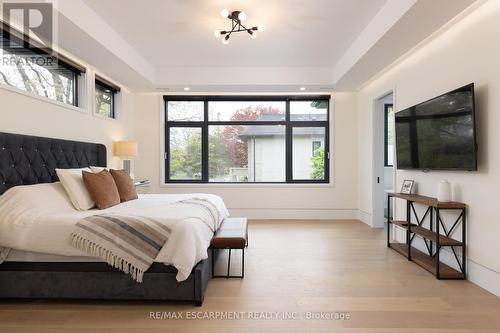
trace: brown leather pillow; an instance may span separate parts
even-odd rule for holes
[[[102,172],[96,173],[84,171],[82,173],[83,180],[88,190],[98,209],[105,209],[111,207],[120,203],[120,196],[117,187],[113,178],[107,170],[103,170]]]
[[[115,183],[118,190],[121,202],[133,200],[138,198],[133,181],[129,175],[125,170],[115,170],[111,169],[110,172],[113,178]]]

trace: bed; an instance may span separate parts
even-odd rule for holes
[[[68,245],[67,236],[71,228],[79,219],[102,211],[73,211],[64,206],[63,191],[54,169],[82,168],[92,166],[106,167],[106,147],[101,144],[89,143],[5,133],[0,133],[0,197],[4,210],[0,207],[0,265],[0,298],[106,299],[115,300],[155,300],[192,302],[198,306],[202,305],[204,292],[212,273],[212,251],[207,251],[213,231],[199,226],[189,228],[197,222],[186,219],[182,225],[185,230],[178,232],[177,241],[168,241],[165,245],[168,251],[161,250],[157,259],[144,273],[141,284],[104,262]],[[112,213],[127,213],[141,211],[155,211],[159,215],[169,213],[168,205],[189,197],[170,195],[140,195],[139,199],[107,209]],[[228,213],[219,197],[207,197],[221,207],[219,211]],[[192,249],[180,250],[182,244],[187,243],[190,238],[196,238]],[[3,198],[13,197],[12,202],[2,199],[1,194],[12,188]],[[50,200],[43,200],[44,191],[51,191],[55,194],[47,194]],[[24,228],[21,235],[18,228]],[[19,194],[19,199],[11,194]],[[24,192],[29,192],[28,198]]]

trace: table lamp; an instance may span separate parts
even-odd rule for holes
[[[114,155],[119,157],[123,159],[123,169],[131,176],[131,158],[137,156],[138,151],[137,146],[137,142],[129,141],[118,141],[114,143]]]

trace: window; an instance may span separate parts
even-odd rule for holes
[[[96,114],[106,117],[115,118],[115,96],[120,90],[120,88],[106,80],[100,77],[96,76],[95,85],[95,110]]]
[[[202,147],[201,143],[202,139],[202,132],[201,128],[193,127],[173,127],[169,129],[169,149],[171,156],[169,160],[170,179],[175,180],[202,180]]]
[[[4,84],[38,95],[57,101],[74,106],[78,106],[78,80],[81,74],[85,72],[85,68],[41,45],[36,45],[36,42],[29,42],[29,38],[4,23],[0,22],[0,84]]]
[[[320,141],[313,141],[312,144],[312,155],[313,157],[317,157],[320,153],[320,149],[322,145],[322,142]]]
[[[248,102],[244,101],[211,101],[208,108],[210,122],[211,121],[285,121],[286,104],[285,101],[264,101],[266,102],[252,101]]]
[[[385,120],[384,123],[384,147],[385,145],[384,154],[384,167],[392,167],[394,159],[394,147],[395,149],[394,140],[394,117],[393,104],[385,104],[384,107]]]
[[[214,96],[164,96],[165,104],[165,182],[200,183],[324,183],[329,181],[328,129],[329,109],[329,96],[288,96],[282,97],[230,96],[226,97]]]
[[[290,116],[291,120],[296,121],[327,121],[328,101],[295,101],[290,104]]]
[[[204,117],[204,101],[169,101],[167,107],[169,111],[169,121],[203,121]]]
[[[286,178],[285,168],[285,137],[286,131],[283,125],[236,125],[216,126],[209,125],[209,182],[285,182]]]
[[[292,131],[293,163],[293,179],[310,180],[323,180],[325,176],[325,170],[324,166],[325,162],[325,155],[323,149],[320,148],[325,141],[325,127],[294,127]],[[311,141],[314,147],[314,142],[318,142],[319,146],[312,154],[310,153]]]

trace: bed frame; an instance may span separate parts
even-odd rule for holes
[[[186,281],[178,283],[176,279],[177,270],[172,266],[166,266],[160,263],[154,263],[144,275],[144,283],[137,283],[127,275],[102,262],[5,262],[0,265],[0,298],[50,299],[48,298],[65,299],[124,300],[152,300],[192,302],[198,306],[202,306],[205,290],[212,275],[212,251],[208,251],[209,258],[198,263]],[[13,186],[58,182],[55,168],[80,168],[92,166],[107,167],[107,154],[105,145],[99,144],[6,133],[0,133],[0,195]]]

